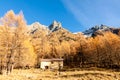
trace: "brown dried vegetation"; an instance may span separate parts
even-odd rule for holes
[[[20,68],[39,67],[41,57],[42,58],[64,58],[64,62],[65,66],[72,67],[95,67],[114,68],[120,68],[120,37],[117,35],[110,32],[104,32],[104,34],[103,35],[99,35],[95,37],[85,38],[84,35],[80,34],[73,34],[66,30],[62,28],[49,34],[46,31],[39,29],[33,34],[28,33],[27,30],[27,25],[24,19],[22,12],[16,15],[12,10],[5,14],[5,16],[0,19],[0,24],[1,22],[2,26],[0,26],[0,72],[2,75],[4,70],[6,73],[10,73],[11,72],[13,68]]]

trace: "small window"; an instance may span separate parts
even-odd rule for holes
[[[51,61],[51,65],[52,64],[55,62]]]
[[[45,65],[45,69],[48,69],[50,67],[46,66]]]

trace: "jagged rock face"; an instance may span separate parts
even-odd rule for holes
[[[120,28],[111,28],[111,32],[112,32],[118,35],[120,31]]]
[[[28,32],[31,34],[33,34],[37,32],[41,32],[39,33],[43,32],[47,35],[51,35],[54,34],[58,36],[58,37],[62,39],[63,37],[63,39],[67,39],[65,37],[67,37],[68,40],[69,37],[69,40],[71,36],[71,40],[74,36],[75,35],[79,34],[77,33],[72,33],[69,31],[63,28],[60,22],[55,21],[48,27],[46,26],[41,24],[38,22],[36,22],[28,26]],[[118,28],[112,28],[105,25],[99,25],[101,26],[96,26],[91,28],[87,30],[82,33],[80,34],[82,34],[86,37],[93,37],[99,35],[104,35],[104,31],[105,32],[109,31],[115,34],[120,35],[120,29]]]
[[[43,32],[47,35],[49,36],[55,34],[53,35],[57,35],[59,39],[64,40],[65,39],[66,40],[70,40],[71,39],[72,40],[74,36],[75,36],[79,33],[72,33],[69,31],[63,28],[60,22],[54,21],[51,25],[47,27],[48,26],[43,25],[38,22],[36,22],[28,26],[28,33],[35,35],[35,33],[39,33]],[[120,35],[120,28],[112,28],[105,25],[99,25],[101,26],[96,26],[89,29],[81,33],[83,35],[85,36],[83,37],[94,37],[98,35],[104,35],[104,31],[105,32],[109,31],[115,34]]]
[[[100,25],[102,26],[96,26],[89,29],[83,32],[83,34],[89,37],[95,36],[101,34],[99,35],[104,34],[101,32],[112,31],[109,29],[111,28],[105,25]]]
[[[62,26],[60,22],[55,21],[48,27],[51,32],[53,32],[61,28],[62,28]]]
[[[108,32],[108,31],[118,35],[120,31],[120,29],[118,28],[112,28],[105,25],[100,25],[102,26],[96,26],[89,29],[83,32],[83,34],[87,36],[88,37],[93,37],[99,35],[104,35],[104,32]]]
[[[62,28],[58,30],[53,32],[49,35],[50,39],[53,38],[50,36],[56,35],[58,39],[60,42],[65,41],[75,40],[75,37],[76,35],[63,28]]]
[[[36,22],[29,26],[29,29],[31,36],[35,38],[35,37],[40,35],[40,37],[44,35],[46,35],[46,37],[50,39],[52,42],[52,37],[54,39],[53,35],[54,36],[58,36],[56,37],[58,38],[60,42],[66,40],[66,41],[75,40],[75,37],[76,35],[67,30],[63,28],[62,27],[61,23],[60,23],[56,21],[55,21],[48,27],[47,27],[43,25],[39,24],[41,23]]]
[[[36,22],[28,26],[28,32],[33,34],[37,31],[39,30],[40,31],[44,31],[48,33],[46,34],[49,34],[60,29],[65,29],[63,28],[62,27],[62,26],[60,22],[55,21],[48,27],[46,26],[41,24],[38,22]]]
[[[105,30],[109,30],[109,27],[105,26],[106,25],[102,25],[100,26],[96,26],[89,29],[83,32],[85,35],[88,35],[93,33],[99,30],[104,31]]]
[[[28,26],[28,31],[33,34],[38,30],[40,30],[48,32],[49,31],[47,27],[47,26],[41,24],[38,22],[36,22]]]

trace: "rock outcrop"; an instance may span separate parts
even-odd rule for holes
[[[115,28],[109,27],[105,25],[99,25],[101,26],[96,26],[84,31],[83,34],[88,37],[93,37],[99,35],[103,35],[105,31],[106,32],[109,31],[113,33],[118,35],[120,31],[120,29],[119,28]]]
[[[51,32],[53,32],[61,28],[62,28],[62,26],[60,22],[55,21],[48,27]]]
[[[38,30],[42,30],[48,32],[48,30],[47,26],[43,25],[38,22],[36,22],[30,25],[28,25],[28,31],[33,34]]]

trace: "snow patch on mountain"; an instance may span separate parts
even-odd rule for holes
[[[88,37],[89,37],[93,36],[96,31],[105,31],[110,30],[110,27],[109,27],[105,25],[99,25],[101,26],[98,25],[96,26],[95,26],[89,29],[84,31],[83,34]]]
[[[34,33],[36,31],[40,29],[40,30],[44,30],[48,31],[48,26],[43,25],[38,22],[36,22],[30,25],[28,25],[28,30],[30,33]]]

